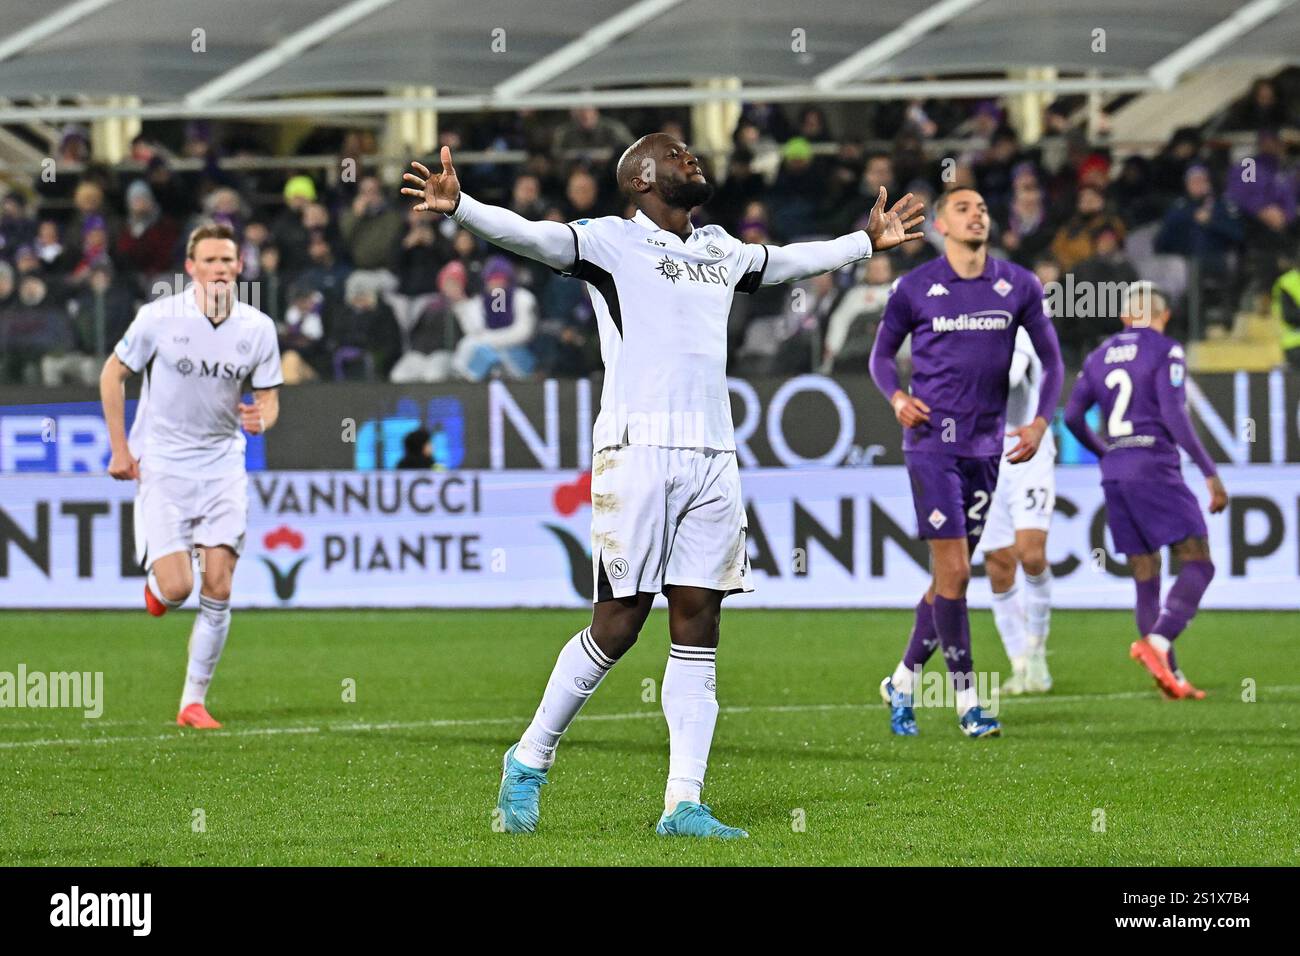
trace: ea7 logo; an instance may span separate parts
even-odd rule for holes
[[[56,927],[131,927],[134,936],[148,936],[151,930],[151,893],[81,893],[78,886],[73,885],[69,893],[56,893],[51,898],[50,925]]]

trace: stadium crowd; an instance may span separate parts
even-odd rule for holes
[[[144,301],[182,288],[185,237],[203,219],[228,222],[241,238],[244,297],[277,320],[287,382],[360,379],[411,382],[587,374],[600,366],[595,320],[582,282],[496,253],[448,218],[411,211],[393,183],[380,182],[372,133],[351,131],[333,146],[360,171],[354,176],[233,170],[221,161],[232,152],[207,123],[190,123],[174,151],[142,135],[132,145],[132,172],[94,162],[85,128],[66,128],[50,176],[6,185],[0,207],[0,383],[95,383],[100,363]],[[1047,112],[1048,136],[1028,149],[1020,142],[999,101],[880,102],[862,128],[833,129],[823,109],[748,104],[723,163],[704,162],[718,192],[700,214],[748,242],[779,243],[841,234],[862,226],[880,185],[932,201],[937,191],[964,184],[978,187],[991,207],[994,252],[1032,268],[1045,283],[1155,281],[1171,293],[1182,315],[1193,291],[1206,324],[1228,325],[1236,312],[1271,296],[1291,362],[1300,359],[1300,266],[1295,149],[1300,140],[1300,102],[1291,71],[1256,83],[1249,95],[1199,129],[1181,129],[1155,154],[1114,160],[1105,144],[1091,144],[1067,122],[1068,101]],[[611,167],[636,130],[664,129],[690,140],[686,113],[639,111],[623,120],[588,107],[551,121],[531,112],[456,119],[439,136],[453,151],[511,149],[526,151],[527,162],[457,164],[466,191],[532,218],[562,220],[632,213],[616,192]],[[730,367],[737,375],[863,369],[891,283],[898,274],[940,253],[939,236],[829,275],[736,298],[729,326]],[[1065,313],[1055,317],[1068,364],[1117,327],[1113,317]],[[1220,133],[1253,133],[1254,144],[1243,157]],[[175,156],[201,160],[200,169],[177,171]]]

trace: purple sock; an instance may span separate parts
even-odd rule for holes
[[[1151,632],[1173,641],[1185,629],[1196,614],[1202,597],[1214,575],[1214,566],[1210,560],[1189,560],[1184,562],[1166,598],[1164,607]]]
[[[921,667],[929,660],[939,643],[935,628],[933,606],[927,603],[923,596],[916,606],[914,625],[903,660],[906,667],[911,670]]]
[[[936,594],[934,605],[934,623],[943,652],[946,666],[953,679],[954,688],[959,692],[973,685],[973,666],[967,603],[965,599],[950,600]]]
[[[1145,637],[1150,634],[1159,616],[1160,608],[1160,594],[1161,578],[1157,576],[1145,581],[1136,581],[1137,599],[1135,610],[1135,616],[1139,637]]]

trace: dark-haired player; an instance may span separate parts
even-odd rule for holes
[[[1193,619],[1214,573],[1206,527],[1199,504],[1182,477],[1179,446],[1186,450],[1206,479],[1211,514],[1223,511],[1229,499],[1212,460],[1195,434],[1186,411],[1184,349],[1163,333],[1171,315],[1165,294],[1141,282],[1129,290],[1122,320],[1125,327],[1088,355],[1068,401],[1064,422],[1076,437],[1099,457],[1110,532],[1116,549],[1126,555],[1138,590],[1135,614],[1139,638],[1130,646],[1130,655],[1151,673],[1162,693],[1173,699],[1201,699],[1206,695],[1189,682],[1178,667],[1172,644]],[[1182,565],[1161,607],[1161,551],[1167,545]],[[1086,414],[1093,405],[1100,405],[1107,435],[1102,439],[1086,423]]]
[[[898,280],[885,309],[870,359],[870,373],[904,427],[904,458],[911,482],[919,535],[930,543],[932,584],[916,606],[914,626],[907,649],[895,672],[881,682],[881,694],[891,712],[891,731],[905,737],[918,733],[913,707],[914,680],[936,648],[941,647],[950,674],[961,732],[972,738],[1000,735],[1000,723],[980,707],[974,677],[966,596],[970,575],[970,555],[981,535],[1003,455],[1006,406],[1017,330],[1023,326],[1044,369],[1032,421],[1005,432],[1019,440],[1005,453],[1009,463],[1027,462],[1038,452],[1059,399],[1064,372],[1056,333],[1046,312],[1042,286],[1031,271],[988,255],[989,214],[983,197],[973,189],[961,188],[942,194],[935,206],[935,226],[945,238],[945,255],[916,268]],[[910,334],[912,371],[909,391],[901,389],[894,355]]]

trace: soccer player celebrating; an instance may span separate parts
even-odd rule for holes
[[[983,553],[992,591],[992,608],[996,626],[1012,665],[1013,675],[999,686],[1002,694],[1046,693],[1053,685],[1046,661],[1046,641],[1050,625],[1051,571],[1046,558],[1046,543],[1055,501],[1055,443],[1051,429],[1045,432],[1038,453],[1027,461],[1001,465],[978,551]],[[1006,412],[1007,422],[1013,426],[1030,425],[1037,412],[1043,367],[1024,328],[1017,329],[1009,383],[1010,392]],[[1025,598],[1022,602],[1016,578],[1019,566],[1025,570]],[[1010,452],[1019,440],[1013,435],[1006,436],[1003,451]]]
[[[200,607],[190,636],[188,665],[177,724],[210,730],[221,726],[206,710],[205,696],[229,632],[232,577],[245,538],[247,501],[243,430],[256,435],[274,426],[278,416],[278,388],[282,380],[276,330],[270,317],[237,299],[235,283],[241,267],[234,233],[226,224],[200,224],[188,238],[185,268],[193,282],[180,293],[158,299],[143,306],[105,363],[99,389],[111,442],[110,476],[139,481],[134,513],[137,552],[148,575],[144,597],[149,613],[157,617],[183,604],[193,590],[192,554],[197,550],[201,572]],[[124,427],[124,382],[130,375],[144,372],[144,380],[129,440]],[[255,403],[241,403],[242,383],[250,377]]]
[[[1137,587],[1136,620],[1139,638],[1130,646],[1130,656],[1151,673],[1161,691],[1171,699],[1201,699],[1206,695],[1188,681],[1177,665],[1172,643],[1190,623],[1214,574],[1205,523],[1198,502],[1183,480],[1178,447],[1185,448],[1207,481],[1210,513],[1223,512],[1228,499],[1214,464],[1194,432],[1185,408],[1185,367],[1183,347],[1162,333],[1171,317],[1166,296],[1149,284],[1139,283],[1129,289],[1122,318],[1126,330],[1111,336],[1086,358],[1067,405],[1064,422],[1073,434],[1099,457],[1110,532],[1116,549],[1126,555]],[[1161,550],[1167,545],[1182,565],[1162,607],[1160,600]],[[1093,405],[1100,405],[1106,425],[1105,441],[1087,425],[1086,414]]]
[[[1058,341],[1044,305],[1042,285],[1028,269],[988,256],[989,213],[983,197],[971,188],[958,188],[941,195],[935,206],[935,226],[945,239],[945,254],[900,278],[887,304],[870,358],[870,372],[904,428],[904,458],[911,482],[919,535],[929,542],[932,576],[929,588],[917,605],[909,645],[894,674],[881,682],[881,695],[890,709],[892,732],[909,737],[918,733],[913,706],[914,680],[936,647],[942,647],[962,732],[972,738],[1000,735],[1000,723],[981,709],[975,685],[966,597],[970,574],[970,555],[979,540],[998,475],[1016,333],[1023,327],[1044,368],[1032,421],[1009,430],[1015,441],[1005,458],[1012,465],[1031,460],[1039,450],[1060,395],[1063,373]],[[911,335],[912,372],[909,392],[901,388],[894,358],[906,336]]]
[[[727,320],[733,294],[828,272],[905,241],[920,240],[921,207],[907,195],[887,211],[883,188],[865,229],[832,240],[779,247],[742,243],[717,226],[692,227],[691,212],[714,192],[686,144],[667,134],[654,132],[635,141],[617,162],[617,183],[639,210],[630,220],[612,216],[566,223],[529,221],[505,209],[478,202],[461,190],[448,148],[441,149],[441,174],[414,163],[402,193],[422,200],[414,208],[443,213],[492,243],[585,281],[596,313],[605,371],[600,408],[594,427],[592,550],[595,598],[591,624],[574,635],[561,651],[535,715],[519,741],[505,752],[498,804],[500,825],[508,832],[534,831],[539,821],[539,795],[562,735],[607,673],[635,642],[659,591],[667,597],[671,645],[662,687],[662,705],[669,729],[670,755],[664,810],[655,830],[662,835],[744,838],[746,831],[722,824],[700,798],[718,711],[715,664],[723,596],[752,589],[725,366]]]

